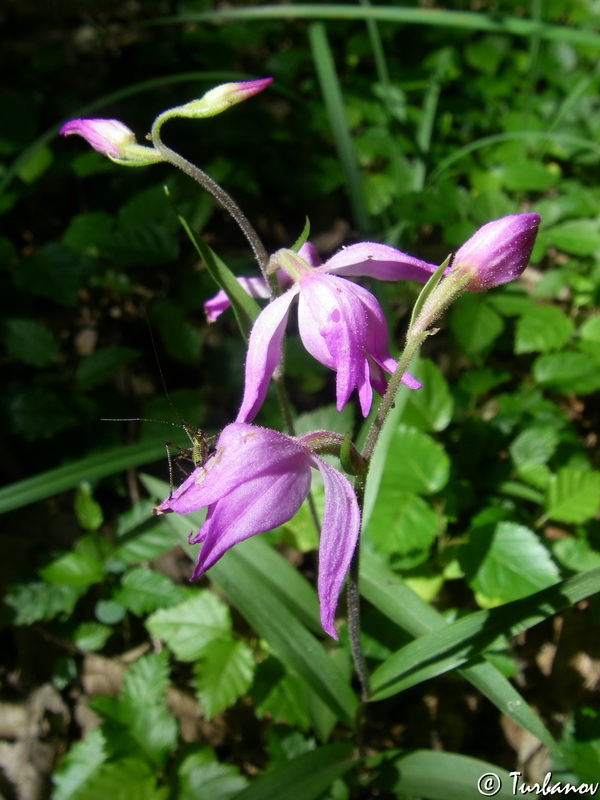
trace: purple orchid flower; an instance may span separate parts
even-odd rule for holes
[[[393,373],[397,362],[389,355],[387,326],[383,313],[374,296],[365,289],[342,276],[364,275],[385,280],[417,280],[424,283],[435,270],[435,266],[385,245],[367,242],[353,245],[339,252],[319,267],[314,265],[318,258],[313,245],[304,245],[307,258],[288,250],[281,250],[272,257],[271,268],[283,268],[294,282],[291,288],[274,300],[261,312],[251,331],[246,363],[244,396],[236,422],[252,422],[264,400],[270,379],[280,358],[282,341],[292,302],[298,297],[298,316],[300,337],[307,350],[319,362],[336,371],[336,404],[338,411],[343,408],[353,390],[357,388],[362,413],[366,418],[371,408],[373,389],[383,395],[386,387],[385,373]],[[406,372],[401,381],[410,388],[420,388],[420,383]]]
[[[190,543],[203,543],[191,579],[196,579],[213,565],[229,548],[251,536],[277,527],[293,517],[308,494],[311,481],[311,467],[319,470],[325,486],[325,503],[319,550],[318,591],[321,621],[324,631],[337,640],[337,635],[333,624],[339,594],[357,543],[360,526],[360,513],[355,494],[347,478],[316,456],[310,449],[310,442],[321,434],[310,433],[295,439],[270,429],[233,422],[221,431],[214,453],[204,464],[196,468],[184,483],[154,510],[158,514],[173,512],[185,514],[208,506],[206,520],[198,533],[190,538]]]
[[[454,257],[452,273],[455,278],[470,273],[470,278],[465,287],[467,291],[482,291],[512,281],[522,273],[528,264],[541,220],[540,215],[533,213],[521,213],[507,216],[488,223],[479,228],[472,237],[459,248]]]

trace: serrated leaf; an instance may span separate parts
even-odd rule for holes
[[[267,715],[275,722],[285,723],[301,730],[307,730],[310,724],[310,720],[307,707],[307,699],[306,684],[297,676],[285,670],[282,664],[274,658],[270,657],[258,665],[252,688],[252,697],[255,704],[257,717],[262,718]]]
[[[133,707],[138,705],[145,706],[156,704],[164,704],[166,690],[169,683],[169,661],[167,651],[144,656],[131,665],[124,677],[123,686],[123,700],[128,702]]]
[[[12,585],[4,599],[4,603],[11,609],[13,616],[13,625],[28,625],[40,620],[49,620],[62,614],[69,615],[72,611],[82,591],[79,587],[60,585],[54,585],[43,582]]]
[[[112,556],[127,564],[150,561],[167,551],[174,548],[178,543],[169,527],[163,518],[150,516],[151,510],[155,503],[152,499],[136,505],[131,511],[121,515],[116,533],[116,540],[117,546]]]
[[[402,419],[404,424],[410,427],[415,427],[423,431],[443,431],[448,425],[452,416],[454,403],[446,381],[438,367],[432,361],[422,358],[413,374],[422,384],[422,388],[417,391],[410,392]]]
[[[589,545],[585,540],[572,537],[565,537],[553,543],[552,550],[554,557],[565,567],[576,572],[583,572],[600,567],[600,552],[591,549]]]
[[[171,608],[157,611],[146,620],[146,626],[151,634],[164,640],[179,659],[186,661],[196,660],[203,652],[204,648],[216,640],[228,635],[232,626],[228,606],[208,590],[199,590],[197,596]]]
[[[589,394],[600,389],[600,360],[588,354],[577,352],[562,352],[543,355],[537,358],[533,366],[533,377],[541,386],[566,394]]]
[[[77,303],[79,289],[84,283],[92,267],[93,262],[86,256],[74,253],[63,245],[55,242],[41,247],[22,262],[15,274],[14,281],[16,286],[28,293],[48,298],[61,306],[74,307]]]
[[[517,322],[515,340],[515,353],[519,354],[535,352],[544,353],[561,349],[569,340],[574,329],[573,321],[560,309],[554,306],[533,306],[525,315],[521,316]]]
[[[514,439],[509,448],[512,460],[517,465],[528,463],[545,464],[552,456],[559,444],[559,435],[555,427],[548,425],[537,425],[523,431]]]
[[[600,507],[600,472],[594,471],[582,471],[571,468],[563,468],[553,477],[548,486],[545,503],[546,516],[557,521],[569,523],[581,523],[593,518],[597,514]]]
[[[78,625],[73,636],[73,642],[77,648],[85,651],[92,652],[102,649],[108,639],[111,635],[113,631],[112,627],[103,624],[98,622],[86,622]]]
[[[178,787],[177,800],[200,800],[203,796],[212,800],[233,800],[248,784],[247,778],[240,774],[238,769],[234,765],[220,763],[214,760],[208,761],[200,754],[194,753],[184,759],[179,768],[178,775]]]
[[[182,600],[182,593],[179,587],[175,586],[170,578],[163,574],[146,567],[140,567],[130,571],[125,575],[119,588],[114,596],[119,603],[138,616],[162,608],[169,607]]]
[[[5,321],[5,346],[10,356],[26,364],[41,368],[49,367],[57,361],[60,353],[58,342],[52,332],[44,325],[34,320],[26,319],[10,319]]]
[[[538,590],[552,585],[559,580],[559,572],[548,551],[542,544],[534,532],[524,526],[509,522],[501,522],[472,529],[468,542],[458,548],[457,553],[459,562],[472,589],[485,597],[488,605],[495,605],[518,599]]]
[[[247,692],[252,682],[255,668],[254,658],[251,650],[243,643],[230,638],[221,638],[215,640],[207,647],[194,667],[195,685],[197,694],[207,718],[211,719],[217,713],[232,705]]]
[[[49,583],[80,588],[87,587],[102,580],[104,576],[104,568],[102,563],[91,555],[86,553],[71,552],[60,556],[43,568],[39,570],[39,574]]]
[[[74,743],[63,757],[59,766],[52,776],[54,787],[52,794],[52,800],[74,800],[77,796],[82,797],[81,789],[86,785],[93,775],[97,773],[107,758],[105,737],[99,728],[88,731],[84,740]]]
[[[96,256],[98,252],[98,248],[104,240],[110,236],[113,226],[113,218],[111,214],[104,212],[93,212],[77,215],[72,218],[67,229],[63,235],[62,242],[70,249]]]
[[[440,531],[441,525],[438,515],[423,499],[412,493],[397,491],[390,482],[386,486],[382,485],[378,497],[378,502],[371,513],[366,533],[376,550],[382,553],[402,556],[417,551],[427,550],[431,545]]]
[[[123,758],[118,761],[105,764],[88,779],[77,792],[70,796],[68,800],[125,800],[167,800],[169,791],[167,787],[157,788],[156,784],[155,769],[139,759],[133,758]]]

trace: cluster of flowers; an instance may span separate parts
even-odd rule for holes
[[[389,352],[386,319],[374,295],[348,277],[367,277],[387,281],[410,280],[425,283],[438,267],[388,246],[366,241],[346,247],[322,264],[313,245],[306,243],[297,252],[283,249],[272,255],[266,273],[276,274],[282,294],[272,299],[265,278],[238,278],[239,283],[251,296],[271,299],[259,315],[251,331],[246,362],[244,394],[237,419],[221,431],[213,454],[155,509],[156,513],[176,512],[183,514],[207,507],[206,521],[190,542],[202,544],[192,578],[202,575],[231,547],[252,535],[278,527],[293,517],[310,491],[312,468],[320,471],[326,492],[320,540],[318,587],[323,630],[337,639],[334,622],[339,593],[357,545],[360,529],[360,510],[350,480],[316,455],[327,432],[319,432],[293,437],[252,424],[266,396],[269,383],[280,360],[283,338],[293,301],[298,300],[298,326],[302,342],[313,358],[336,372],[336,405],[341,411],[355,388],[363,416],[369,415],[374,390],[382,396],[387,388],[385,373],[392,374],[397,366]],[[456,253],[439,286],[458,286],[461,291],[480,291],[515,279],[527,266],[541,218],[532,212],[508,216],[484,225]],[[117,120],[77,119],[64,124],[61,133],[82,135],[93,147],[119,163],[131,165],[148,164],[163,160],[159,150],[137,144],[133,132]],[[212,90],[199,100],[179,108],[180,116],[209,116],[264,89],[272,79],[227,84]],[[230,301],[221,291],[204,305],[208,320],[212,322],[226,309]],[[405,372],[401,381],[412,390],[421,387],[417,380]]]

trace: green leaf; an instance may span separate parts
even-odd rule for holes
[[[52,795],[52,800],[73,800],[79,795],[80,799],[84,796],[79,790],[85,787],[88,782],[101,768],[107,757],[106,741],[103,733],[98,727],[88,731],[84,740],[75,742],[64,755],[59,766],[55,771],[52,777],[54,788]]]
[[[551,458],[559,444],[559,435],[555,426],[545,425],[535,425],[523,431],[514,439],[509,448],[512,460],[517,465],[532,463],[539,464],[545,464]]]
[[[98,622],[85,622],[78,625],[73,636],[73,642],[77,648],[86,651],[94,652],[102,649],[114,630],[111,627]]]
[[[363,548],[361,555],[360,587],[362,595],[394,623],[414,637],[437,632],[447,627],[449,623],[443,616],[414,593],[400,577],[381,565],[373,555]],[[490,662],[480,659],[458,670],[459,674],[466,679],[513,721],[543,742],[553,751],[558,747],[531,707],[513,686]]]
[[[392,655],[377,668],[371,677],[373,700],[382,700],[426,680],[470,662],[482,655],[494,642],[498,634],[512,636],[535,625],[567,607],[599,591],[600,569],[590,571],[494,609],[472,613],[446,626],[420,637]]]
[[[162,652],[149,654],[141,658],[129,667],[125,675],[123,683],[123,700],[130,703],[131,707],[153,705],[164,705],[166,691],[169,684],[169,664],[168,653],[163,650]]]
[[[72,218],[67,229],[63,235],[62,243],[72,250],[93,256],[97,256],[99,247],[111,234],[113,226],[113,218],[111,214],[104,212],[93,212],[78,215]]]
[[[133,348],[123,347],[104,347],[81,360],[76,371],[76,379],[79,389],[88,390],[109,380],[121,369],[127,366],[139,356],[139,351]]]
[[[381,485],[381,491],[394,487],[399,491],[414,492],[418,494],[433,494],[442,490],[447,483],[449,475],[450,461],[443,448],[426,434],[402,425],[396,429],[391,441],[385,465],[385,470]]]
[[[211,642],[209,647],[205,648],[194,668],[196,690],[206,718],[210,719],[219,712],[232,705],[247,692],[252,683],[255,666],[252,651],[242,642],[237,642],[231,638],[220,638]]]
[[[516,326],[515,353],[519,354],[535,352],[540,352],[544,353],[561,349],[569,340],[574,328],[572,320],[560,309],[554,306],[535,306],[519,319]]]
[[[101,525],[103,521],[103,514],[101,506],[94,500],[91,488],[89,482],[84,482],[78,487],[75,498],[74,508],[78,523],[84,530],[91,531],[96,531]]]
[[[399,778],[391,788],[395,796],[408,798],[425,797],[429,800],[461,800],[483,796],[492,796],[501,800],[508,800],[515,796],[512,790],[513,779],[507,771],[489,763],[473,758],[453,753],[417,750],[394,759],[394,766]],[[491,782],[487,784],[482,782],[487,777]]]
[[[546,239],[558,249],[573,255],[584,256],[590,256],[600,249],[600,227],[596,219],[572,219],[556,225],[545,232]]]
[[[458,547],[457,552],[459,562],[472,589],[484,597],[487,605],[503,603],[521,598],[534,591],[558,582],[559,572],[548,551],[541,543],[535,533],[524,526],[509,522],[500,522],[472,529],[468,542]]]
[[[410,492],[398,491],[386,475],[380,489],[378,503],[372,511],[366,532],[368,538],[378,552],[394,555],[404,556],[416,551],[425,551],[430,547],[441,529],[441,520],[437,513],[420,497]]]
[[[247,789],[236,796],[235,800],[308,800],[316,800],[330,787],[334,780],[342,776],[356,765],[353,744],[337,742],[332,744],[325,745],[291,760],[255,780]]]
[[[0,488],[0,513],[24,506],[79,485],[83,478],[91,482],[126,469],[148,463],[164,456],[164,444],[153,441],[127,446],[123,446],[79,460],[4,487]]]
[[[26,183],[30,184],[36,181],[49,167],[53,161],[53,154],[51,149],[45,144],[39,144],[33,152],[29,153],[26,159],[20,165],[18,172],[19,177]]]
[[[46,566],[39,570],[40,576],[49,583],[78,588],[85,588],[102,580],[104,576],[104,566],[100,561],[88,553],[68,552],[55,559]]]
[[[68,585],[54,585],[43,582],[18,583],[11,587],[5,597],[4,602],[12,611],[12,621],[14,625],[28,625],[41,620],[50,620],[60,615],[67,615],[71,614],[79,597],[82,593],[81,588]]]
[[[113,553],[113,557],[127,564],[150,561],[179,544],[163,517],[150,516],[155,503],[153,500],[142,500],[120,516],[115,534],[115,541],[116,547]]]
[[[582,340],[593,342],[600,342],[600,315],[595,315],[585,320],[580,327],[578,333]]]
[[[495,311],[484,295],[474,294],[466,294],[459,298],[452,308],[449,321],[450,327],[462,350],[466,355],[475,359],[491,348],[494,342],[500,335],[504,329],[504,322],[501,316]]]
[[[421,359],[416,370],[411,372],[422,384],[422,388],[409,393],[408,400],[402,419],[403,423],[409,427],[414,427],[424,431],[433,431],[438,432],[446,429],[450,422],[453,411],[454,403],[446,381],[436,364],[428,359]]]
[[[581,523],[593,518],[597,514],[600,507],[600,471],[582,471],[567,467],[560,470],[551,480],[548,486],[545,502],[546,516],[556,521],[570,523]]]
[[[584,572],[591,569],[600,568],[600,552],[591,549],[588,543],[584,540],[571,537],[565,537],[553,543],[552,550],[554,557],[566,568],[575,572]]]
[[[562,352],[543,355],[537,358],[533,366],[533,377],[541,386],[566,394],[590,394],[600,389],[600,359],[588,354],[577,352]]]
[[[593,795],[590,790],[590,796],[594,796],[597,792],[598,782],[598,765],[600,761],[600,716],[597,710],[589,707],[577,708],[565,727],[565,731],[561,743],[566,763],[581,781],[595,786],[596,790]],[[586,784],[579,784],[579,793],[583,794],[582,788]]]
[[[174,585],[171,579],[163,574],[146,567],[139,567],[126,573],[122,581],[121,587],[116,591],[114,597],[117,602],[138,616],[163,608],[171,606],[182,600],[182,592],[180,588]]]
[[[58,359],[60,352],[58,342],[52,332],[44,325],[36,321],[28,319],[8,319],[5,323],[5,345],[10,357],[35,367],[44,368],[53,365]]]
[[[73,795],[64,795],[64,800],[105,800],[109,798],[113,800],[167,800],[168,794],[168,788],[157,788],[156,783],[155,770],[146,763],[136,758],[125,758],[104,764],[85,781]]]
[[[307,688],[305,682],[295,675],[286,671],[281,663],[275,657],[270,657],[258,664],[251,692],[258,718],[266,716],[276,722],[281,722],[304,731],[308,729],[310,724],[310,719],[307,706]]]
[[[235,766],[217,762],[213,755],[212,760],[208,760],[203,752],[196,752],[186,756],[179,765],[178,772],[178,787],[177,800],[200,800],[203,796],[211,800],[230,800],[248,786],[248,781]]]
[[[538,191],[543,192],[557,184],[561,177],[558,171],[537,161],[521,159],[514,159],[504,163],[500,170],[502,185],[509,191]]]
[[[108,625],[114,625],[120,622],[124,619],[127,610],[120,604],[113,600],[100,600],[96,603],[95,610],[95,617],[101,622]]]
[[[77,305],[79,290],[85,282],[93,263],[87,256],[74,253],[59,243],[51,243],[41,247],[23,261],[16,272],[14,280],[15,286],[30,294],[37,295],[47,298],[61,306],[73,307]]]
[[[229,634],[232,627],[228,607],[213,593],[207,590],[198,590],[197,596],[175,606],[155,612],[146,621],[146,626],[152,635],[162,638],[181,661],[195,661],[203,652],[205,647]]]

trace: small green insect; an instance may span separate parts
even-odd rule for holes
[[[102,418],[101,421],[109,421],[124,422],[129,421],[146,422],[171,425],[183,429],[190,440],[191,447],[183,447],[171,441],[164,442],[168,465],[170,490],[169,498],[174,492],[174,475],[173,464],[177,464],[182,469],[180,462],[185,461],[191,462],[194,469],[203,465],[208,459],[210,455],[210,449],[216,438],[215,436],[209,436],[200,428],[191,425],[182,419],[181,423],[145,418]],[[175,448],[177,453],[172,455],[170,448]]]

